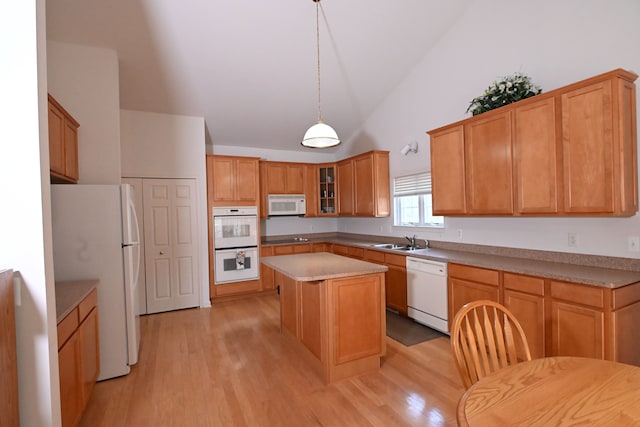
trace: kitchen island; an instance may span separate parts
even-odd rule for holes
[[[380,366],[380,359],[385,353],[386,324],[384,274],[388,269],[384,266],[324,252],[261,258],[261,262],[275,271],[275,278],[280,294],[280,313],[281,331],[299,342],[311,365],[327,384],[363,373],[378,370]]]

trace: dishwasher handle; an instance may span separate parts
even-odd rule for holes
[[[409,272],[411,270],[423,272],[440,276],[447,276],[447,264],[445,263],[418,258],[410,257],[406,257],[406,267]]]

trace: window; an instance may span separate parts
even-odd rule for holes
[[[443,227],[444,223],[444,217],[440,216],[433,216],[432,211],[431,178],[430,172],[422,173],[399,177],[394,178],[394,225],[398,226],[421,227]]]

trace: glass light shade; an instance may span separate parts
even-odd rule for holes
[[[303,140],[301,144],[306,147],[315,148],[327,148],[336,146],[341,143],[334,129],[327,125],[321,122],[319,122],[308,129],[304,136]]]

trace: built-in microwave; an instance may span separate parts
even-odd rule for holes
[[[306,200],[304,194],[268,194],[268,215],[271,216],[294,215],[304,215],[306,212]]]

